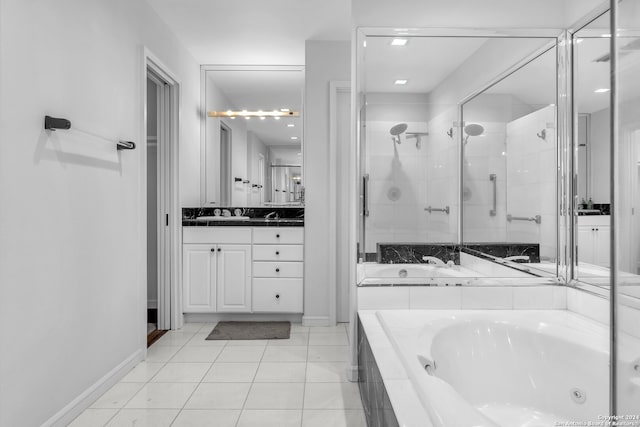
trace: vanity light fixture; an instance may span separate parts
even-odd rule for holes
[[[406,85],[408,81],[407,79],[398,79],[394,81],[395,86],[396,85]]]
[[[594,93],[605,93],[610,91],[610,89],[608,88],[600,88],[595,90],[594,89]]]
[[[291,111],[249,111],[245,110],[239,111],[232,111],[228,110],[226,111],[210,111],[207,113],[208,117],[243,117],[247,118],[254,117],[271,117],[275,118],[286,117],[299,117],[299,112]]]
[[[404,46],[407,44],[408,40],[409,39],[398,38],[394,38],[391,43],[391,46]]]
[[[294,140],[298,140],[298,137],[297,136],[293,136],[289,139]]]

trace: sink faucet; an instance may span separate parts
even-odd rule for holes
[[[265,216],[265,219],[279,219],[279,215],[277,211],[273,211],[271,212]]]
[[[222,216],[225,217],[230,217],[231,215],[231,211],[227,209],[224,209],[222,212]]]
[[[430,264],[438,266],[445,266],[445,264],[443,261],[436,257],[432,256],[423,256],[422,259],[424,262],[425,260],[427,264]]]

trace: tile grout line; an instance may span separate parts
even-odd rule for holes
[[[226,347],[227,343],[225,343],[220,350],[209,368],[203,375],[199,381],[196,386],[185,401],[181,408],[179,410],[175,417],[171,422],[170,426],[172,426],[180,415],[184,411],[185,407],[196,391],[202,383],[204,379],[208,373],[212,368],[215,362],[220,356],[222,350]],[[192,338],[185,343],[181,349],[185,347],[187,343],[191,341],[191,339],[195,338],[196,333]],[[204,329],[204,325],[197,331]],[[177,350],[176,354],[180,351],[181,350]],[[176,356],[174,355],[172,358]]]

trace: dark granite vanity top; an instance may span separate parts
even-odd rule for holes
[[[300,227],[304,226],[304,208],[298,207],[264,207],[254,208],[232,207],[222,207],[218,208],[182,208],[182,225],[190,227],[232,226],[269,227]],[[244,219],[225,219],[221,216],[225,210],[230,212],[232,216],[240,216]],[[201,217],[211,217],[206,220],[197,219]],[[220,220],[215,218],[220,216]],[[241,215],[234,215],[237,213]]]

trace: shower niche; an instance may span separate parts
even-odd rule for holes
[[[425,263],[458,268],[466,275],[548,277],[557,276],[558,254],[558,182],[559,158],[557,141],[557,47],[560,31],[550,30],[530,36],[489,31],[470,31],[453,35],[424,30],[380,30],[359,32],[357,59],[358,122],[357,129],[360,184],[359,233],[358,239],[359,259],[362,263],[394,264]],[[433,269],[430,275],[451,274],[443,269]],[[495,264],[490,274],[479,272],[489,264]]]

